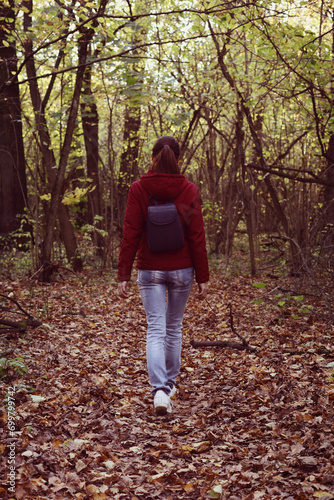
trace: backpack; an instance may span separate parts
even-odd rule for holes
[[[163,204],[159,204],[158,201],[151,196],[149,200],[148,212],[146,224],[146,229],[148,245],[151,252],[155,253],[178,250],[184,248],[184,232],[180,217],[175,205],[172,200],[168,201]],[[153,201],[154,205],[150,205],[151,201]]]

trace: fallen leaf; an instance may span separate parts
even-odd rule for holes
[[[188,483],[184,486],[184,490],[188,493],[190,493],[194,491],[195,490],[194,485],[193,483]]]
[[[116,465],[113,461],[109,460],[108,460],[104,462],[105,467],[109,470],[112,470],[115,466]]]
[[[87,466],[87,464],[86,464],[80,459],[76,462],[75,467],[76,471],[79,472],[86,468]]]
[[[31,450],[27,450],[27,451],[22,452],[22,456],[29,457],[33,456],[34,454]]]
[[[221,498],[222,496],[222,485],[216,485],[218,486],[214,486],[208,493],[209,497],[212,498]]]
[[[312,466],[316,466],[318,463],[318,462],[314,457],[310,456],[301,456],[303,457],[299,457],[300,461],[306,465]]]
[[[39,403],[45,401],[46,399],[45,397],[36,395],[30,395],[31,398],[34,403]]]

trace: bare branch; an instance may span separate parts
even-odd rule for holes
[[[27,317],[33,320],[34,320],[33,316],[31,316],[28,312],[24,310],[20,304],[14,299],[10,297],[3,294],[0,294],[0,297],[2,297],[14,303]]]
[[[304,171],[304,172],[289,168],[284,168],[284,171],[275,170],[274,168],[267,167],[256,164],[250,164],[245,165],[252,169],[271,174],[275,175],[282,178],[285,178],[300,182],[302,183],[317,184],[325,186],[333,187],[334,183],[332,183],[321,178],[309,171]],[[314,178],[310,178],[302,177],[296,172],[307,174]],[[297,173],[291,174],[287,173],[287,171],[293,171]]]

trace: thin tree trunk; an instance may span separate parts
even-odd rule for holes
[[[130,97],[125,103],[124,123],[123,150],[121,156],[118,185],[118,230],[122,229],[129,186],[135,180],[139,177],[138,159],[139,153],[139,131],[141,123],[141,107],[138,103],[138,99],[134,100]],[[146,38],[147,32],[145,28],[137,22],[135,14],[138,5],[142,5],[136,0],[133,2],[127,1],[131,21],[133,25],[132,43],[134,47],[139,41],[142,42],[142,37]],[[144,65],[140,59],[140,55],[136,49],[134,49],[132,55],[138,57],[138,61],[134,62],[130,67],[133,72],[139,75],[144,69]],[[139,95],[141,92],[141,86],[142,82],[141,78],[137,75],[136,82],[139,87],[135,90]]]
[[[15,28],[14,0],[10,0],[9,5],[0,4],[0,16],[3,20],[0,32],[0,47],[1,51],[0,68],[0,85],[2,89],[0,96],[0,234],[6,235],[18,228],[21,224],[16,215],[24,214],[27,198],[26,173],[22,132],[21,111],[19,88],[16,80],[9,86],[4,84],[16,73],[17,65],[16,48],[14,43],[9,38],[11,33]]]
[[[87,66],[84,73],[84,86],[81,104],[81,115],[86,153],[87,173],[87,177],[91,180],[89,181],[88,202],[88,223],[98,229],[102,227],[101,223],[95,221],[95,216],[102,216],[101,200],[98,168],[99,156],[98,134],[99,132],[99,117],[97,107],[91,87],[91,66]],[[93,241],[98,250],[99,255],[103,256],[104,240],[100,232],[93,231]]]
[[[334,245],[334,134],[332,134],[329,140],[327,151],[327,161],[326,180],[332,183],[332,186],[326,186],[324,191],[325,213],[325,222],[329,228],[331,226],[331,232],[329,240],[330,246]],[[333,100],[334,98],[334,71],[332,71],[331,86],[331,94]],[[332,60],[334,63],[334,31],[332,33]],[[334,29],[334,9],[332,12],[332,28]]]
[[[327,152],[327,163],[326,180],[332,183],[332,186],[326,186],[324,190],[325,214],[325,223],[327,226],[332,228],[330,233],[329,244],[334,246],[334,134],[330,137]]]
[[[139,177],[138,161],[139,145],[139,132],[141,120],[140,112],[140,108],[127,106],[126,104],[125,112],[124,129],[124,136],[123,141],[125,145],[121,157],[118,187],[118,225],[120,229],[123,226],[128,190],[131,183]]]
[[[73,134],[76,124],[78,112],[80,97],[88,51],[88,46],[93,34],[93,30],[85,30],[79,40],[79,56],[78,67],[72,100],[67,122],[67,126],[64,141],[62,148],[55,183],[51,195],[50,208],[47,222],[46,233],[42,248],[42,257],[43,263],[49,263],[51,260],[51,255],[54,236],[54,229],[58,211],[62,199],[66,168],[69,156]],[[52,270],[46,265],[42,274],[43,281],[49,281]],[[74,257],[73,268],[77,271],[81,263],[80,259]]]

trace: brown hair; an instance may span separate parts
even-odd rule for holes
[[[152,151],[153,159],[153,164],[152,168],[155,173],[180,174],[180,170],[178,164],[178,159],[180,155],[180,148],[178,143],[173,137],[169,136],[163,136],[157,140],[154,146]]]

